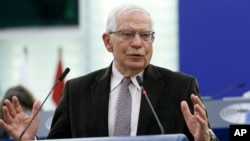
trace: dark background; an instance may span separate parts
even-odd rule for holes
[[[77,26],[78,24],[78,0],[1,0],[0,5],[0,29],[9,28],[25,27],[40,26],[38,27],[45,26],[73,26],[71,25]]]

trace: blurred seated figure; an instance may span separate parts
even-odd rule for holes
[[[0,106],[0,118],[3,119],[4,119],[2,111],[2,107],[4,106],[4,100],[7,99],[11,101],[12,97],[15,96],[18,98],[23,111],[31,111],[33,106],[33,104],[35,100],[32,93],[28,89],[21,85],[17,85],[17,86],[12,87],[7,90],[1,101]],[[4,131],[2,127],[0,127],[0,140],[6,138],[6,139],[9,138],[9,135]]]

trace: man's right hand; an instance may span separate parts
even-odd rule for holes
[[[17,97],[13,95],[12,100],[12,101],[6,100],[8,99],[4,100],[4,102],[5,106],[1,107],[0,108],[2,108],[3,112],[4,119],[0,119],[0,125],[14,140],[18,141],[21,134],[28,124],[36,112],[38,111],[41,104],[40,101],[35,101],[34,106],[33,104],[32,114],[30,115],[25,114],[22,109]],[[39,112],[32,122],[27,130],[22,137],[22,140],[31,140],[35,139],[35,136],[37,132],[39,124],[40,115]]]

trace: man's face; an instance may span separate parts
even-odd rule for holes
[[[110,34],[109,37],[109,41],[108,46],[106,43],[106,46],[107,50],[113,53],[114,59],[114,64],[117,69],[124,75],[127,76],[131,76],[143,70],[150,62],[153,50],[152,51],[152,47],[153,39],[151,39],[152,32],[151,34],[152,28],[151,30],[152,25],[151,20],[149,16],[141,12],[134,12],[127,14],[123,15],[118,18],[117,27],[116,33]],[[117,31],[121,31],[122,32],[117,32]],[[138,32],[135,34],[133,33]],[[130,36],[133,35],[135,36]]]

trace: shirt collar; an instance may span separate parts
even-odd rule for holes
[[[114,63],[112,64],[112,68],[111,83],[111,91],[117,87],[120,83],[122,80],[124,76],[115,68]],[[141,89],[141,88],[138,83],[136,79],[136,76],[140,76],[142,78],[144,70],[135,75],[131,77],[130,78],[133,83],[136,87],[137,89]]]

